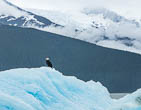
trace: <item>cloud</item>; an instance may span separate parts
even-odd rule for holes
[[[122,15],[125,15],[131,17],[136,17],[140,18],[141,17],[140,13],[141,7],[140,9],[141,0],[7,0],[21,7],[26,8],[42,9],[47,10],[51,9],[52,10],[57,10],[68,11],[72,11],[81,10],[83,8],[88,8],[86,7],[94,8],[99,7],[111,9],[111,10],[116,12]]]

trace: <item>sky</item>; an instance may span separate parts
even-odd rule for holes
[[[9,1],[20,7],[25,8],[41,9],[46,10],[54,10],[73,11],[80,10],[84,8],[96,8],[98,7],[102,8],[106,8],[116,12],[119,14],[124,15],[131,18],[141,18],[141,13],[140,15],[141,8],[140,3],[141,5],[141,0],[7,0]]]

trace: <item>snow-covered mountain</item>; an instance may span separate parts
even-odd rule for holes
[[[6,0],[0,0],[0,8],[1,6],[0,13],[0,23],[3,24],[17,26],[26,27],[24,26],[28,27],[35,26],[33,27],[38,27],[42,28],[50,25],[54,25],[56,26],[58,25],[52,22],[46,18],[41,16],[39,16],[30,12],[24,10],[12,4]]]
[[[92,43],[106,47],[112,48],[139,53],[141,54],[141,37],[140,39],[141,33],[141,23],[136,20],[127,18],[123,16],[121,16],[114,12],[103,8],[92,9],[86,8],[79,12],[77,11],[78,12],[52,11],[40,10],[28,9],[28,10],[37,14],[43,16],[56,23],[65,26],[63,27],[59,27],[55,28],[52,26],[48,28],[44,28],[45,31],[48,31],[59,34],[78,39]]]
[[[93,8],[95,9],[87,8],[82,9],[84,10],[78,11],[50,10],[24,9],[24,10],[4,0],[1,0],[0,6],[3,8],[0,11],[0,23],[17,26],[28,27],[30,27],[62,35],[85,41],[102,46],[117,49],[133,52],[141,54],[141,24],[140,20],[136,20],[127,18],[107,9],[103,8]],[[24,11],[27,10],[29,11]]]

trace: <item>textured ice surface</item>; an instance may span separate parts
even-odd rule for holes
[[[109,93],[105,87],[104,87],[98,82],[88,81],[90,82],[84,82],[74,77],[70,76],[65,76],[63,75],[59,72],[54,69],[53,69],[46,67],[41,67],[43,68],[25,69],[15,69],[2,72],[0,72],[0,110],[76,110],[129,110],[139,110],[141,109],[140,104],[141,106],[141,91],[139,90],[136,92],[124,98],[119,100],[115,100],[111,99]]]

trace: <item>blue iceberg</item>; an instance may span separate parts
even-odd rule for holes
[[[141,110],[141,90],[139,90],[134,93],[130,95],[128,95],[121,99],[117,100],[112,99],[110,98],[110,94],[108,91],[101,83],[92,81],[86,82],[80,80],[72,76],[65,76],[61,73],[53,69],[46,67],[40,67],[42,68],[37,68],[27,69],[25,68],[8,70],[6,71],[0,72],[0,110]]]

